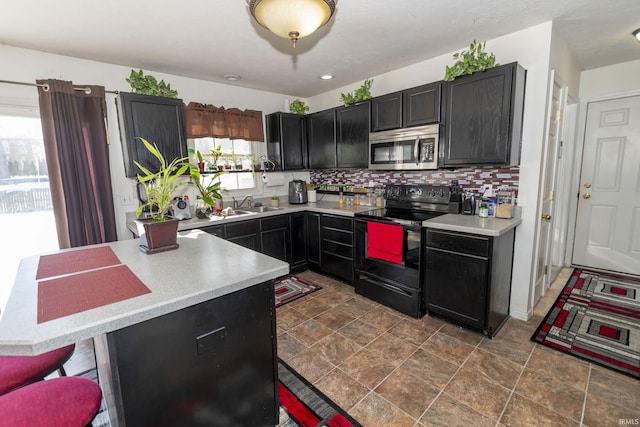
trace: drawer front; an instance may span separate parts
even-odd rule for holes
[[[347,231],[352,232],[353,230],[353,219],[331,215],[322,215],[321,219],[321,223],[322,227],[329,227]]]
[[[338,230],[322,228],[322,236],[323,240],[328,240],[338,242],[343,244],[352,245],[353,243],[353,233]]]
[[[426,236],[426,246],[454,252],[483,257],[489,257],[491,249],[491,238],[489,237],[461,233],[451,232],[435,231],[431,229],[427,229]]]
[[[353,261],[341,257],[326,253],[323,252],[321,262],[321,270],[326,273],[330,274],[345,280],[350,284],[353,280]]]
[[[262,231],[267,231],[280,228],[288,228],[289,224],[289,220],[287,215],[280,215],[278,216],[266,218],[260,220],[261,228]]]
[[[235,237],[244,236],[258,233],[259,229],[259,225],[257,220],[249,220],[235,223],[230,223],[225,225],[225,234],[227,239]]]
[[[330,241],[323,240],[322,245],[322,250],[323,254],[326,253],[330,253],[338,255],[346,258],[353,259],[353,247],[350,245],[345,245]]]

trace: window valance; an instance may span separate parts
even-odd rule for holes
[[[241,139],[264,142],[264,137],[262,111],[254,110],[242,110],[235,108],[216,107],[209,104],[203,104],[192,102],[184,106],[187,138],[198,138],[209,137],[220,138]]]

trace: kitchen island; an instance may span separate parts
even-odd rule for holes
[[[285,263],[199,231],[179,232],[177,250],[151,255],[143,254],[138,247],[138,239],[60,251],[54,255],[76,254],[81,258],[91,249],[109,248],[121,263],[78,273],[87,274],[125,267],[150,291],[137,296],[38,323],[41,309],[38,304],[39,284],[47,281],[39,279],[40,256],[29,257],[22,261],[10,296],[0,318],[0,355],[23,355],[38,354],[89,338],[94,338],[100,380],[107,402],[112,425],[211,425],[213,420],[228,420],[230,425],[275,425],[278,417],[275,315],[272,280],[288,273],[290,267]],[[63,274],[51,279],[51,283],[69,277],[74,274]]]

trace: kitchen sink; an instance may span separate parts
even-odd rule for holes
[[[230,217],[233,216],[252,215],[256,213],[258,211],[249,210],[245,210],[235,209],[232,214],[227,215]]]
[[[279,211],[283,209],[283,208],[278,207],[264,206],[259,206],[255,207],[249,208],[246,210],[255,213],[261,213],[275,211]]]

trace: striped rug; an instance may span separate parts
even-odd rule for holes
[[[536,342],[589,361],[615,370],[636,378],[640,378],[640,280],[634,280],[629,278],[582,269],[575,269],[561,293],[532,338]]]
[[[320,289],[320,286],[315,284],[306,282],[295,276],[291,276],[277,281],[274,286],[275,296],[275,306],[278,307],[301,297]]]
[[[307,381],[283,361],[278,359],[278,387],[280,407],[279,412],[279,424],[275,427],[362,427],[356,420],[349,416],[346,412]],[[101,408],[90,426],[94,427],[112,427],[107,411],[104,397]],[[91,369],[79,375],[99,382],[96,369]],[[227,425],[221,419],[220,425]]]

